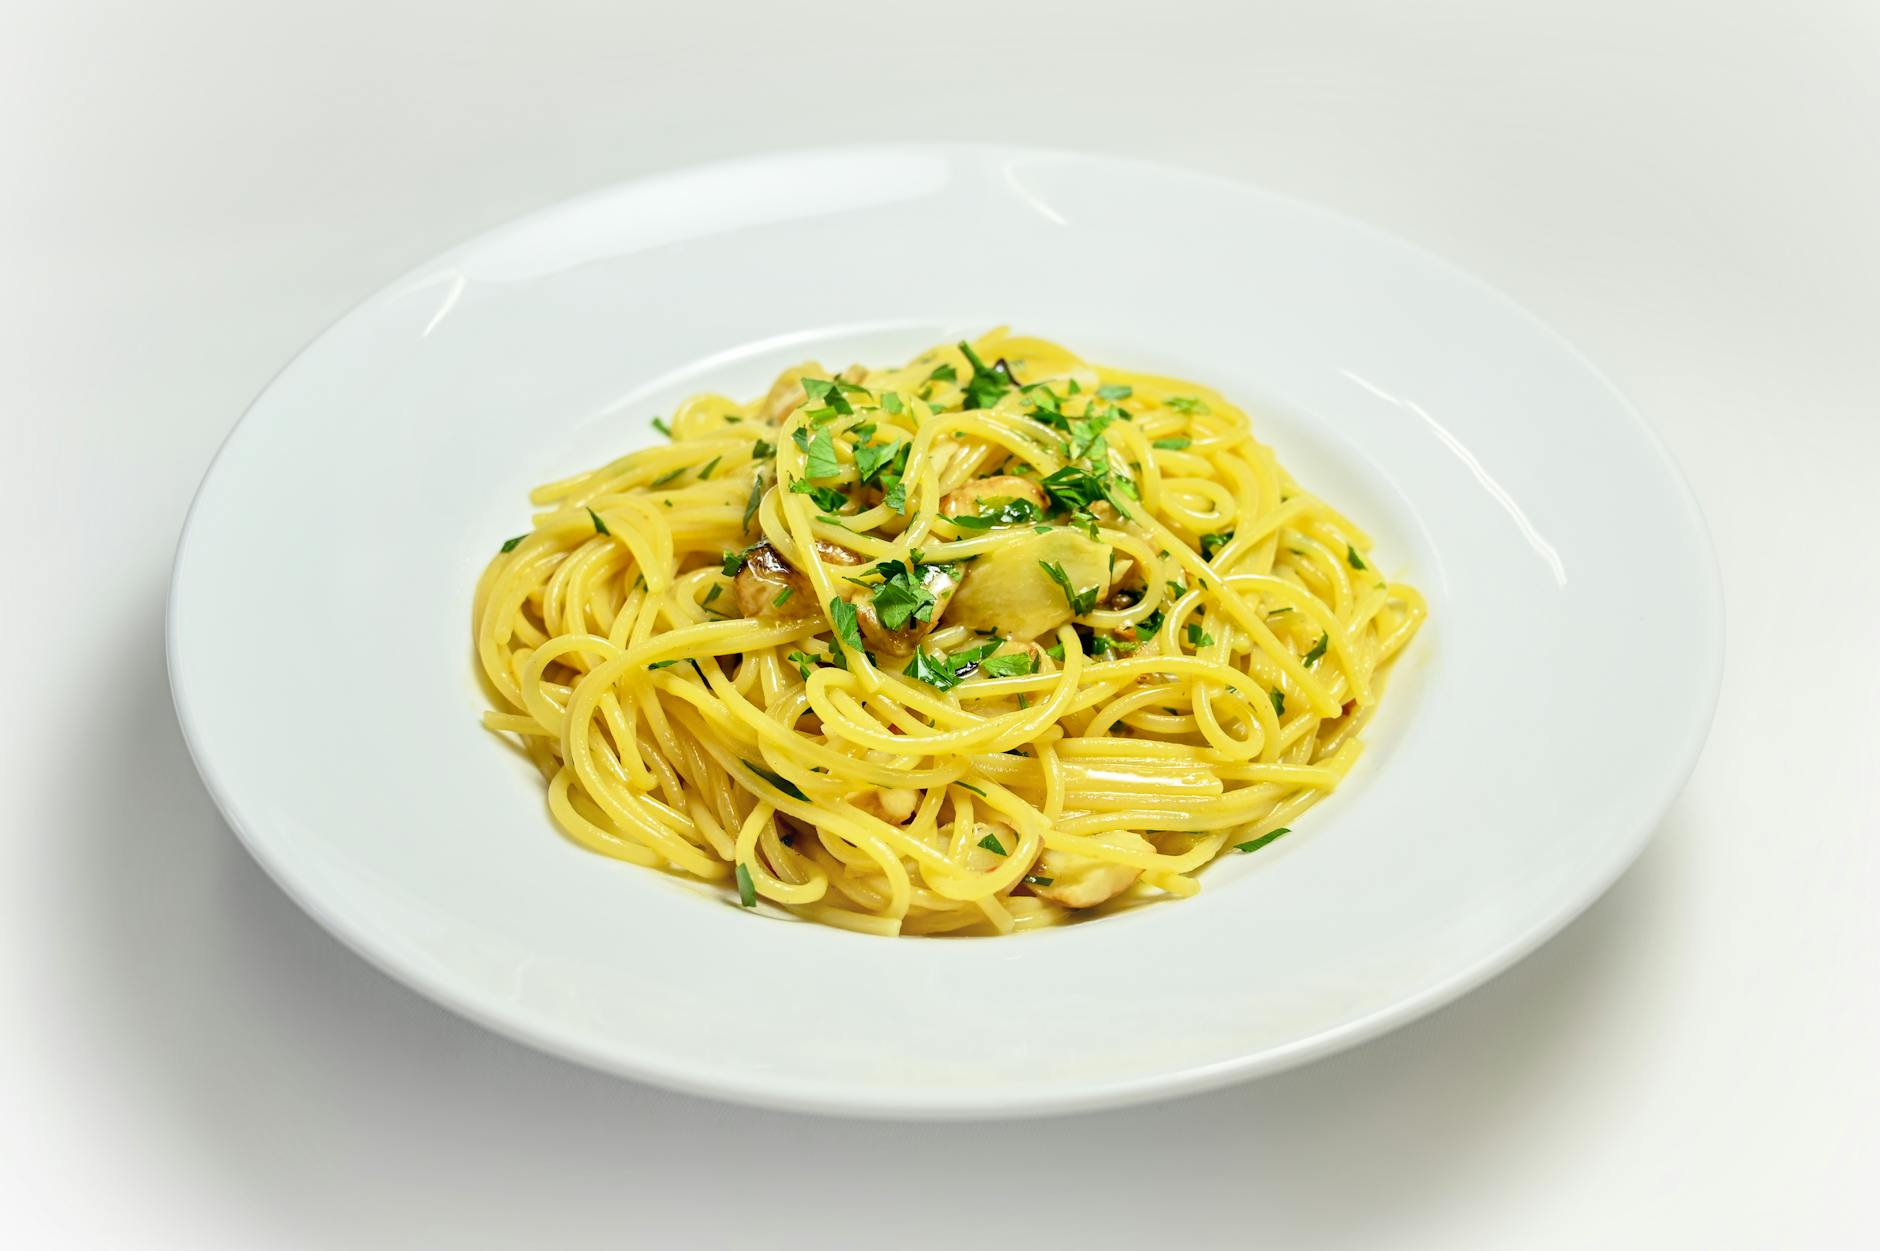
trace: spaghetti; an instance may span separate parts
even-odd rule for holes
[[[1198,384],[1088,365],[1057,344],[998,331],[888,369],[793,367],[753,404],[703,393],[676,409],[661,444],[535,491],[535,524],[492,559],[475,589],[474,640],[492,704],[484,725],[517,738],[546,780],[549,811],[571,840],[605,855],[719,884],[747,907],[763,900],[804,918],[877,934],[1005,933],[1199,890],[1195,872],[1224,852],[1258,850],[1350,772],[1383,672],[1424,618],[1422,597],[1374,569],[1366,534],[1287,475],[1232,403]]]

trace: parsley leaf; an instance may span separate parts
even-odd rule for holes
[[[669,425],[660,416],[656,416],[651,419],[650,424],[655,430],[669,439],[673,438],[673,433]]]
[[[1103,399],[1114,402],[1129,398],[1133,393],[1133,389],[1130,385],[1118,384],[1104,384],[1097,388],[1096,395]]]
[[[1283,692],[1276,688],[1269,692],[1270,698],[1276,717],[1283,717],[1285,713],[1285,697]]]
[[[1199,624],[1190,622],[1185,629],[1189,643],[1198,648],[1212,645],[1214,641],[1211,636],[1206,633]]]
[[[798,381],[804,391],[808,404],[817,407],[828,407],[838,414],[846,415],[853,413],[853,408],[843,394],[843,389],[832,381],[805,377]]]
[[[865,483],[875,480],[894,460],[900,451],[895,443],[878,445],[857,445],[854,450],[854,458],[860,480]]]
[[[1036,505],[1027,499],[1011,497],[993,497],[981,502],[991,508],[976,515],[963,515],[949,518],[956,525],[965,529],[984,530],[999,526],[1037,522],[1041,515]]]
[[[1022,880],[1027,884],[1039,886],[1050,886],[1055,879],[1034,874],[1027,874]]]
[[[727,551],[722,553],[722,570],[725,577],[734,577],[744,568],[748,558],[748,550],[735,552]]]
[[[1086,509],[1106,496],[1103,481],[1087,470],[1071,466],[1065,466],[1043,479],[1041,484],[1054,507],[1070,511]]]
[[[811,479],[834,477],[839,471],[839,464],[835,455],[832,433],[826,428],[817,431],[804,449],[806,457],[804,476]]]
[[[818,658],[807,654],[801,651],[793,651],[788,654],[787,659],[795,664],[802,679],[807,682],[812,667],[817,663]]]
[[[606,524],[596,511],[591,507],[587,509],[596,532],[603,535],[611,534]]]
[[[965,404],[968,409],[983,409],[992,407],[999,399],[1016,385],[1009,366],[1002,358],[991,367],[986,366],[967,342],[961,341],[957,346],[973,368],[973,373],[965,387]]]
[[[523,534],[507,540],[501,545],[500,550],[503,553],[508,553],[513,551],[529,535]]]
[[[746,864],[739,862],[736,867],[736,876],[740,905],[745,908],[755,908],[757,901],[754,883],[750,872]]]
[[[1216,553],[1233,539],[1234,534],[1231,530],[1202,535],[1200,541],[1200,550],[1205,560],[1211,561]]]
[[[774,608],[780,608],[795,594],[795,588],[791,586],[785,586],[781,592],[773,599],[771,606]]]
[[[1349,566],[1355,570],[1363,570],[1367,568],[1366,564],[1357,553],[1352,545],[1348,543],[1347,548],[1347,559]]]
[[[760,438],[753,444],[751,459],[756,460],[768,459],[774,456],[776,449],[774,445],[766,440]]]
[[[957,373],[952,363],[944,363],[930,373],[927,382],[957,382]]]
[[[701,607],[708,606],[722,594],[724,587],[722,583],[714,583],[700,602]]]
[[[951,689],[959,684],[960,680],[942,658],[930,654],[917,647],[909,664],[902,673],[943,691]]]
[[[684,474],[686,467],[681,466],[656,478],[649,483],[649,487],[659,487],[675,480]]]
[[[1250,853],[1258,850],[1284,835],[1291,832],[1289,827],[1279,827],[1253,840],[1235,845],[1237,850],[1243,853]]]
[[[1179,396],[1173,396],[1164,401],[1165,406],[1179,412],[1194,414],[1207,414],[1211,411],[1205,402],[1193,397]]]
[[[893,571],[873,593],[872,600],[878,619],[887,630],[901,630],[912,620],[930,621],[937,601],[935,595],[922,584],[908,567],[897,562],[885,562],[880,568],[892,567]]]
[[[1303,664],[1308,667],[1314,666],[1324,655],[1328,647],[1329,637],[1325,632],[1318,641],[1303,658]]]
[[[1182,450],[1188,448],[1193,440],[1187,437],[1171,437],[1154,440],[1152,446],[1159,449],[1172,450]]]
[[[791,484],[790,489],[792,493],[809,495],[818,508],[826,513],[837,513],[848,505],[849,499],[842,491],[829,487],[816,486],[804,480],[797,480]]]
[[[880,406],[883,410],[892,414],[899,414],[905,411],[905,404],[896,392],[884,392],[881,397]]]
[[[835,635],[842,645],[858,653],[864,653],[856,611],[852,605],[839,597],[832,597],[829,607]]]
[[[744,762],[746,768],[784,794],[800,801],[807,801],[807,795],[791,781],[772,771],[745,760]]]
[[[1074,615],[1084,615],[1093,610],[1098,589],[1094,586],[1079,591],[1074,588],[1067,574],[1059,563],[1040,560],[1039,565],[1052,580],[1058,585]]]
[[[762,499],[766,489],[763,475],[761,473],[754,477],[743,515],[743,528],[748,529],[752,519],[760,507]]]
[[[1003,677],[1029,675],[1035,671],[1035,660],[1029,653],[1022,652],[988,657],[980,663],[979,671],[984,677]]]
[[[989,833],[976,844],[982,848],[1002,856],[1009,854],[993,833]]]

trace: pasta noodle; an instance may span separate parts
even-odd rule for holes
[[[754,403],[698,394],[675,410],[659,444],[533,492],[534,526],[495,555],[475,588],[473,638],[492,708],[484,725],[516,740],[545,777],[551,817],[574,842],[605,855],[715,883],[748,907],[761,899],[804,918],[875,934],[1002,934],[1198,891],[1197,871],[1224,852],[1258,850],[1350,772],[1384,671],[1424,618],[1423,598],[1374,569],[1367,535],[1289,477],[1227,399],[1199,384],[1089,365],[1057,344],[998,331],[888,369],[794,367]]]

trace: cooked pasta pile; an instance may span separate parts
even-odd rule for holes
[[[546,780],[549,810],[570,839],[601,854],[714,882],[747,908],[764,901],[804,918],[877,934],[1006,933],[1200,889],[1194,873],[1223,852],[1258,850],[1350,771],[1385,668],[1418,629],[1423,599],[1376,569],[1365,533],[1288,477],[1234,406],[1206,386],[1090,365],[1056,344],[998,331],[888,369],[792,367],[751,404],[703,393],[677,408],[657,445],[536,491],[533,529],[503,545],[476,587],[473,633],[493,704],[485,726],[518,739]]]

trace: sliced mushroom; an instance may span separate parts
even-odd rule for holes
[[[1023,499],[1035,506],[1042,515],[1046,502],[1044,493],[1037,484],[1028,479],[1016,476],[1000,475],[966,482],[944,496],[940,505],[940,512],[947,517],[979,514],[994,501]]]
[[[859,626],[864,640],[871,649],[898,656],[911,653],[923,637],[930,632],[947,608],[959,584],[956,566],[924,565],[920,567],[920,583],[936,600],[924,620],[909,616],[900,628],[890,629],[880,620],[871,589],[856,588],[847,594],[856,609]]]
[[[1016,640],[1029,640],[1072,620],[1072,607],[1064,591],[1042,566],[1050,564],[1061,568],[1075,593],[1095,588],[1095,600],[1101,602],[1110,586],[1109,547],[1069,528],[1055,528],[1042,534],[1028,531],[1013,536],[969,565],[946,613],[946,622],[977,630],[993,630]]]
[[[1031,871],[1028,887],[1034,895],[1067,908],[1078,909],[1093,907],[1124,891],[1140,877],[1142,869],[1068,852],[1047,849],[1041,855]],[[1124,844],[1135,850],[1154,852],[1155,848],[1146,838],[1133,832],[1121,831],[1105,836],[1111,841]]]
[[[818,614],[819,607],[808,576],[790,564],[766,541],[747,551],[744,565],[734,579],[734,590],[740,615],[749,618],[768,618],[784,620],[803,620]],[[860,563],[863,558],[848,549],[819,540],[815,544],[818,557],[829,563],[851,566]],[[792,592],[788,597],[782,596],[786,588]]]
[[[801,385],[801,378],[826,376],[821,365],[812,361],[788,368],[779,375],[759,407],[758,418],[769,425],[777,425],[808,398]]]

